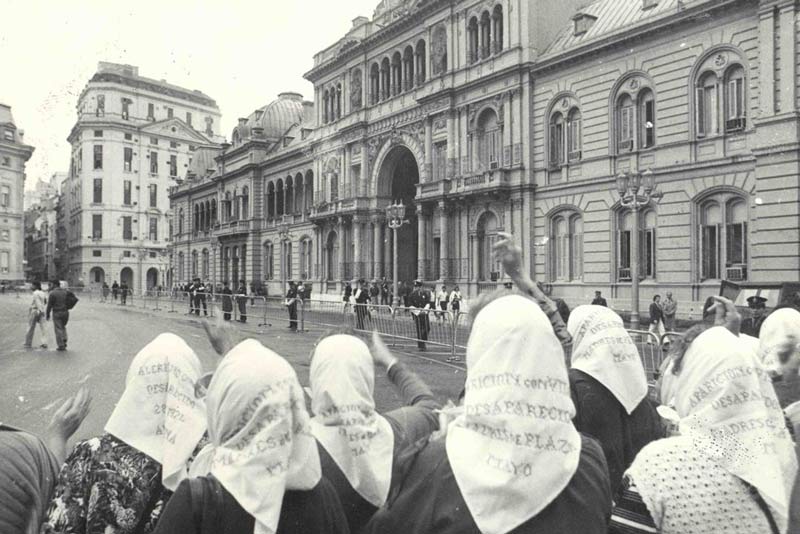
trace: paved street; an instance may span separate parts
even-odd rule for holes
[[[74,439],[80,439],[100,433],[124,387],[125,374],[132,359],[141,348],[158,334],[167,331],[181,335],[197,353],[206,370],[214,369],[218,359],[209,344],[199,320],[183,315],[162,313],[81,300],[71,315],[69,323],[69,350],[65,353],[56,352],[51,321],[47,326],[50,349],[23,349],[29,295],[24,294],[18,299],[10,295],[0,296],[0,421],[36,432],[43,430],[57,406],[83,383],[88,384],[94,399],[91,412]],[[254,337],[283,356],[294,366],[302,385],[308,386],[308,356],[321,329],[313,329],[303,334],[289,334],[283,321],[270,328],[262,328],[252,325],[241,328],[236,325],[242,337]],[[397,348],[397,355],[427,382],[441,401],[456,397],[464,383],[463,367],[444,363],[445,353],[428,352],[421,358],[409,345]],[[379,370],[376,374],[376,401],[380,410],[387,410],[399,406],[399,397]],[[38,334],[33,343],[38,343]]]

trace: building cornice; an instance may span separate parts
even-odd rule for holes
[[[30,145],[15,143],[8,143],[0,140],[0,152],[10,153],[23,158],[27,162],[30,158],[35,150],[35,147]]]

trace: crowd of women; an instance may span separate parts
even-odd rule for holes
[[[774,386],[778,376],[790,383],[800,367],[800,311],[781,309],[765,322],[760,341],[741,338],[736,308],[721,298],[715,306],[713,324],[691,330],[673,349],[653,403],[637,349],[615,312],[600,306],[579,306],[565,324],[554,306],[521,271],[520,250],[506,234],[495,249],[518,290],[492,294],[473,305],[465,387],[458,401],[442,407],[424,382],[393,356],[376,334],[370,345],[346,330],[322,336],[311,354],[309,388],[302,388],[290,363],[255,339],[235,343],[228,327],[207,325],[210,341],[221,357],[216,369],[206,374],[193,350],[175,334],[160,334],[133,358],[122,394],[101,436],[78,443],[68,455],[65,444],[87,412],[90,398],[82,390],[56,413],[48,436],[41,438],[7,427],[0,428],[0,533],[38,533],[227,533],[445,533],[724,533],[779,534],[798,531],[795,487],[799,464],[785,414],[793,414],[790,395],[779,399]],[[375,367],[386,373],[404,406],[384,414],[375,410]],[[565,362],[563,342],[572,343],[571,362]]]

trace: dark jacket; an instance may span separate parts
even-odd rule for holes
[[[593,305],[597,305],[605,307],[608,307],[606,299],[602,297],[598,297],[593,300],[591,304]]]
[[[649,309],[650,319],[650,324],[656,324],[660,321],[663,321],[663,313],[661,308],[656,302],[652,302]]]
[[[62,288],[57,288],[50,291],[48,295],[47,303],[46,316],[49,317],[51,313],[64,312],[68,312],[69,310],[67,306],[67,291]]]

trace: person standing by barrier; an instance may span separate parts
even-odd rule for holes
[[[58,351],[66,351],[68,338],[66,328],[69,318],[69,310],[72,309],[78,300],[73,293],[61,287],[58,281],[54,280],[51,286],[52,288],[47,300],[46,316],[46,320],[49,320],[52,313],[55,334]]]
[[[347,312],[349,308],[351,301],[351,297],[353,292],[352,287],[350,281],[346,281],[345,284],[343,296],[343,300],[344,304],[343,308],[343,312]]]
[[[129,290],[128,286],[126,282],[122,282],[121,287],[120,285],[121,304],[125,306],[127,302],[127,298]]]
[[[455,317],[460,311],[460,306],[462,298],[458,285],[456,285],[450,294],[449,299],[450,306]]]
[[[115,281],[114,281],[111,287],[112,296],[114,301],[116,302],[118,297],[119,291],[119,284]]]
[[[654,335],[658,340],[659,345],[662,337],[665,332],[663,321],[663,311],[660,305],[660,295],[655,295],[649,309],[650,319],[649,333]],[[652,346],[652,337],[648,336],[647,344]]]
[[[380,290],[380,305],[391,305],[390,294],[390,289],[389,284],[384,276],[381,281]]]
[[[365,319],[368,313],[367,304],[371,302],[370,291],[365,280],[360,278],[359,283],[359,287],[356,291],[354,299],[355,301],[355,308],[357,329],[364,330],[365,324]]]
[[[102,302],[107,302],[107,300],[110,290],[108,285],[105,281],[102,285]]]
[[[436,315],[439,321],[442,322],[446,319],[446,312],[448,308],[448,300],[449,296],[447,290],[446,285],[442,285],[441,290],[437,293],[436,298],[436,308],[442,311],[437,311]]]
[[[298,289],[294,281],[290,281],[288,290],[286,296],[285,304],[287,308],[289,316],[289,328],[293,332],[297,332],[297,303],[299,299],[299,294]]]
[[[231,312],[233,311],[232,292],[227,281],[225,281],[222,290],[219,292],[222,296],[222,304],[223,318],[226,322],[231,320]]]
[[[430,323],[428,315],[431,305],[431,293],[424,288],[421,280],[417,279],[414,283],[415,288],[409,297],[409,305],[415,325],[418,342],[418,350],[423,352],[426,351],[426,343],[430,329]]]
[[[31,348],[36,327],[39,326],[41,337],[41,343],[40,347],[45,349],[48,347],[47,342],[47,337],[44,324],[46,315],[47,305],[47,296],[41,288],[41,283],[37,281],[32,283],[32,301],[29,310],[29,326],[24,346],[26,348]]]
[[[240,317],[238,322],[246,323],[247,319],[246,305],[247,305],[246,299],[247,297],[247,289],[245,281],[241,280],[236,297],[237,299]]]
[[[662,305],[664,324],[666,332],[673,332],[675,327],[675,318],[678,305],[677,301],[673,297],[672,292],[667,292],[666,297]]]
[[[196,291],[196,315],[200,315],[200,310],[201,304],[203,310],[204,316],[208,316],[207,303],[207,291],[206,286],[198,277],[198,283]]]

